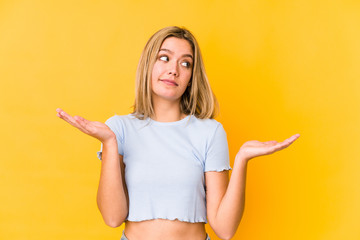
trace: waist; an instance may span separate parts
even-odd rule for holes
[[[185,239],[190,240],[202,240],[206,239],[205,222],[200,222],[196,223],[184,222],[178,220],[156,219],[141,221],[138,222],[128,221],[125,222],[125,234],[129,240],[155,239],[168,239],[181,240]]]

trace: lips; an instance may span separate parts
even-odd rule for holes
[[[161,81],[168,85],[178,86],[178,85],[174,80],[166,79],[160,79],[160,81]]]

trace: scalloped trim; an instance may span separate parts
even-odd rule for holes
[[[97,154],[98,159],[101,160],[102,160],[102,151],[98,151]]]
[[[217,172],[221,172],[227,170],[232,170],[232,168],[230,167],[224,167],[220,169],[213,169],[204,171],[206,172],[213,171]]]
[[[150,217],[152,218],[135,219],[130,219],[128,218],[126,219],[127,221],[138,222],[150,220],[157,219],[174,220],[178,220],[184,222],[196,223],[201,222],[207,223],[207,219],[199,218],[201,219],[195,220],[191,220],[183,218],[174,217],[170,218],[172,217]]]

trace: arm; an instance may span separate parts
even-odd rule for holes
[[[116,139],[117,138],[103,143],[102,162],[101,169],[100,178],[97,196],[97,204],[100,211],[104,220],[107,225],[113,227],[117,227],[121,225],[125,220],[128,214],[128,195],[124,177],[124,168],[123,159],[122,155],[118,155],[118,150]]]
[[[228,181],[228,175],[227,171],[219,172],[205,172],[207,194],[206,192],[208,217],[209,223],[216,234],[222,239],[231,239],[235,234],[242,217],[244,211],[245,199],[246,174],[248,161],[253,158],[258,156],[271,154],[287,147],[295,141],[300,135],[295,135],[279,143],[275,141],[262,142],[256,141],[249,141],[244,144],[236,156],[230,181]]]
[[[105,124],[97,121],[90,121],[79,116],[72,117],[60,108],[57,108],[57,116],[77,128],[84,133],[97,139],[103,143],[102,162],[99,185],[97,196],[97,203],[100,211],[106,224],[112,227],[120,226],[124,221],[128,213],[128,195],[124,177],[124,170],[123,157],[118,154],[118,147],[115,133]]]
[[[235,233],[243,215],[245,202],[245,189],[246,181],[247,161],[240,159],[236,159],[234,165],[230,181],[228,179],[228,171],[218,172],[205,172],[207,191],[207,207],[209,224],[220,239],[231,239]]]

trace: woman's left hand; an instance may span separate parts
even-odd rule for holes
[[[272,141],[262,142],[255,140],[249,141],[244,143],[240,149],[236,156],[236,158],[240,158],[245,160],[247,161],[253,158],[264,155],[268,155],[285,148],[292,144],[300,135],[301,134],[296,134],[282,142]]]

